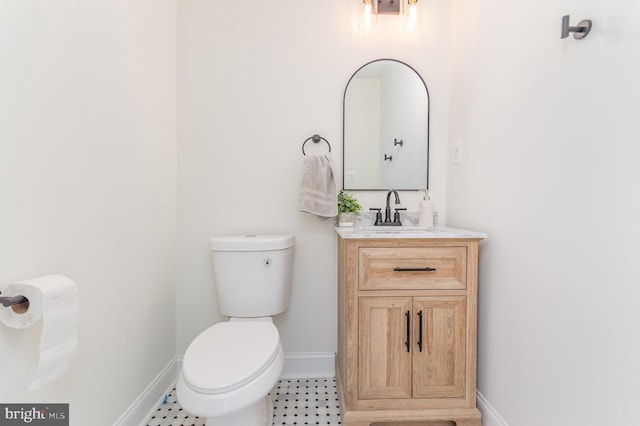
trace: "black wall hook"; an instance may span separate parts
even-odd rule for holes
[[[577,26],[570,26],[570,15],[566,15],[562,17],[561,38],[562,39],[568,38],[570,33],[574,33],[574,39],[580,40],[586,37],[590,33],[592,26],[592,21],[587,19],[588,20],[581,20]]]

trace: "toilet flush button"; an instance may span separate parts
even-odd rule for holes
[[[266,258],[263,260],[263,264],[267,267],[268,267],[272,264],[272,260],[268,258]]]

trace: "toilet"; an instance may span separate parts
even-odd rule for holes
[[[205,418],[206,426],[264,426],[272,424],[273,406],[268,394],[276,384],[284,366],[284,355],[278,331],[271,317],[287,310],[290,299],[294,239],[293,235],[249,235],[216,237],[209,239],[220,312],[229,317],[228,321],[215,324],[202,332],[194,339],[186,350],[176,386],[178,400],[184,409],[192,415]]]

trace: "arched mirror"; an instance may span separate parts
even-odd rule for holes
[[[344,150],[343,185],[346,190],[415,190],[428,188],[429,99],[427,87],[420,75],[410,66],[400,61],[389,59],[380,59],[366,64],[357,70],[350,79],[345,90],[343,105],[343,134]]]

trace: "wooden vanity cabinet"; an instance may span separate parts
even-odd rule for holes
[[[434,238],[373,238],[353,239],[338,237],[339,272],[338,341],[336,371],[343,424],[347,426],[436,425],[481,426],[480,413],[476,407],[477,256],[479,239]]]

